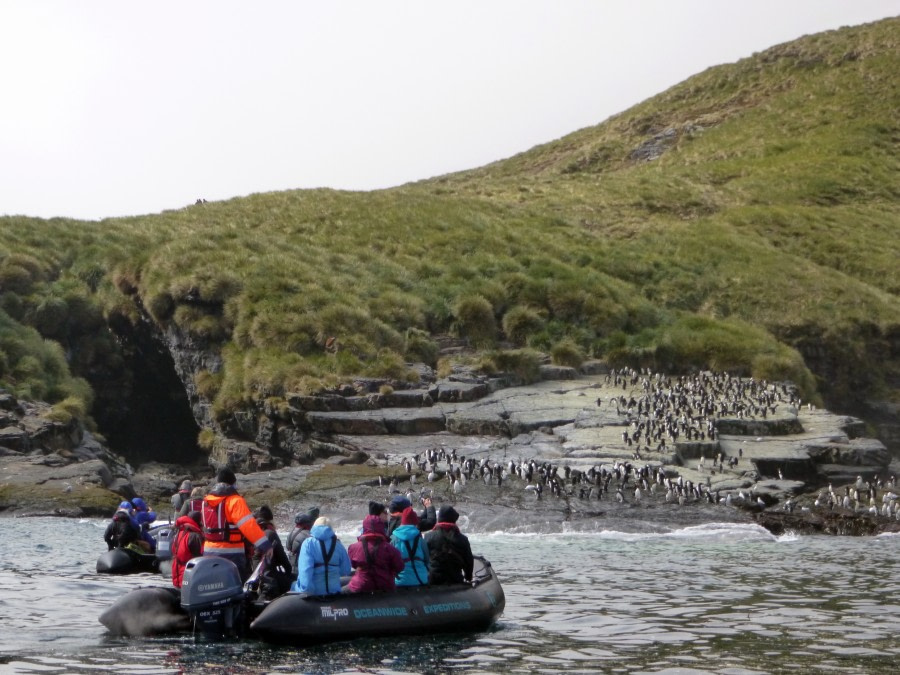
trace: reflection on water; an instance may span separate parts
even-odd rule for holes
[[[494,630],[486,633],[389,640],[361,640],[302,649],[270,646],[252,641],[221,644],[195,643],[188,635],[129,641],[108,636],[96,617],[129,588],[165,582],[152,576],[110,577],[93,574],[104,522],[83,520],[0,520],[0,627],[0,669],[18,672],[100,672],[172,673],[224,668],[236,674],[275,671],[330,672],[425,672],[472,671],[745,673],[826,670],[844,673],[894,673],[900,650],[900,537],[866,538],[774,537],[754,526],[728,524],[692,527],[665,534],[600,533],[545,535],[514,534],[472,535],[473,548],[488,557],[501,575],[507,599],[506,611]]]

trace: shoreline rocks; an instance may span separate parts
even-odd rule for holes
[[[652,517],[670,523],[718,520],[756,521],[773,531],[779,528],[799,529],[807,521],[807,531],[868,533],[888,530],[890,523],[853,526],[809,512],[787,517],[759,516],[832,483],[837,487],[860,478],[870,480],[895,474],[900,465],[879,441],[864,437],[865,425],[857,419],[807,407],[800,410],[781,403],[765,415],[724,415],[715,418],[715,433],[633,443],[634,432],[645,417],[630,404],[647,390],[640,377],[615,378],[593,364],[578,373],[525,386],[506,387],[504,378],[462,378],[446,390],[443,381],[420,389],[361,396],[289,397],[290,415],[308,426],[303,459],[285,467],[239,474],[239,487],[253,504],[268,503],[287,511],[311,497],[348,510],[373,498],[388,502],[391,489],[417,496],[426,489],[441,499],[479,509],[504,509],[511,523],[525,514],[546,513],[567,521]],[[0,514],[109,515],[118,499],[139,493],[159,508],[167,505],[180,480],[190,477],[199,485],[213,468],[147,464],[136,471],[83,430],[46,430],[48,405],[22,403],[18,414],[8,413],[0,435]],[[613,503],[615,492],[585,498],[583,484],[565,484],[564,493],[536,499],[518,475],[508,475],[504,485],[455,486],[446,478],[447,466],[438,467],[439,480],[430,484],[423,469],[407,470],[408,463],[440,448],[442,453],[502,466],[530,461],[551,465],[578,475],[597,467],[646,466],[703,488],[708,496],[744,493],[764,502],[764,511],[685,503],[678,511],[658,492],[635,497],[633,481],[619,503]],[[257,451],[255,444],[244,442],[247,456]],[[845,520],[869,515],[847,512]],[[57,440],[68,436],[68,448]],[[776,385],[761,385],[778,392]]]

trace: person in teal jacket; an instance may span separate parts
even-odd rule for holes
[[[291,591],[306,593],[310,595],[333,595],[341,592],[341,576],[349,575],[352,569],[349,556],[344,546],[334,533],[327,518],[319,516],[310,531],[310,536],[303,541],[298,557],[298,575],[291,587]]]
[[[402,512],[399,526],[394,529],[391,535],[391,543],[400,551],[404,564],[404,569],[395,577],[396,586],[406,586],[427,585],[429,577],[429,564],[430,558],[427,545],[419,529],[419,518],[415,511],[412,507],[407,507]]]

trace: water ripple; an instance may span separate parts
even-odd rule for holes
[[[473,635],[436,636],[424,639],[361,640],[306,649],[278,648],[251,641],[211,646],[180,636],[131,641],[108,636],[96,617],[121,594],[138,585],[163,583],[157,576],[103,577],[92,571],[102,547],[102,522],[35,519],[0,522],[0,626],[0,670],[16,672],[114,672],[165,673],[220,669],[235,673],[298,671],[314,673],[364,672],[573,672],[712,673],[719,675],[808,672],[889,673],[900,654],[900,537],[869,538],[774,537],[754,525],[716,524],[664,531],[632,533],[605,531],[545,535],[495,534],[471,537],[476,551],[485,554],[500,572],[507,598],[506,612],[492,631]],[[34,532],[40,530],[42,542],[35,542]]]

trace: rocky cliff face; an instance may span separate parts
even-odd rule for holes
[[[0,392],[0,513],[7,511],[64,515],[106,515],[122,497],[136,496],[131,482],[132,470],[122,457],[114,454],[76,421],[57,422],[50,419],[51,407],[47,404],[18,400],[8,393]]]

